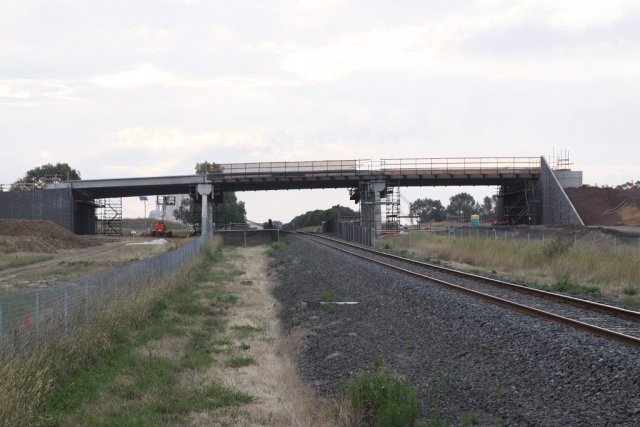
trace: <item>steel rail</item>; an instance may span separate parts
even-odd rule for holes
[[[421,267],[438,271],[468,279],[490,284],[490,285],[538,297],[592,311],[596,311],[604,314],[629,320],[640,323],[640,312],[582,299],[517,284],[461,271],[392,254],[380,251],[320,235],[312,235],[316,237],[327,240],[374,254]]]
[[[300,236],[334,249],[353,256],[423,280],[435,283],[446,288],[454,290],[522,313],[531,316],[548,320],[571,327],[578,330],[581,330],[600,337],[616,341],[636,347],[640,347],[640,338],[632,336],[590,324],[577,320],[546,311],[531,307],[512,301],[474,290],[439,279],[435,278],[394,265],[377,260],[368,257],[325,242],[306,233],[294,233]],[[359,249],[365,249],[367,248],[356,247]]]

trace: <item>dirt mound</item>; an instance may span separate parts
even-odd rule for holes
[[[640,225],[640,189],[618,190],[611,188],[601,188],[584,186],[579,188],[572,188],[564,189],[586,225],[600,225],[607,226],[630,225]]]
[[[69,249],[82,248],[98,244],[97,240],[92,236],[78,236],[51,221],[7,219],[9,220],[0,220],[0,252],[4,253],[13,252],[54,252],[60,249]]]

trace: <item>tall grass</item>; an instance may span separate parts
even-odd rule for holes
[[[411,241],[408,235],[389,236],[379,243],[389,245],[393,251],[405,251],[418,258],[458,262],[490,272],[495,271],[510,277],[546,285],[569,279],[576,282],[596,286],[602,294],[618,297],[624,295],[624,289],[640,287],[640,252],[638,248],[621,246],[616,248],[608,246],[602,247],[580,242],[575,243],[560,236],[546,242],[532,242],[516,240],[498,240],[479,238],[456,238],[448,236],[415,233],[411,235]]]

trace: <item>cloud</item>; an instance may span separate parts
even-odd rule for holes
[[[138,40],[143,46],[138,48],[138,51],[143,53],[156,54],[166,50],[171,44],[171,39],[167,30],[163,29],[157,29],[146,26],[140,26],[131,30],[132,37]]]
[[[72,88],[72,83],[67,81],[47,79],[8,79],[4,80],[0,80],[0,104],[8,104],[28,106],[32,106],[44,102],[77,100],[74,96],[76,91]]]
[[[159,69],[152,64],[138,64],[128,69],[108,74],[101,75],[89,78],[88,81],[98,86],[113,89],[128,89],[142,86],[155,85],[171,82],[174,78],[172,73]]]

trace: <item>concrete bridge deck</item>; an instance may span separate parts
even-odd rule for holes
[[[223,191],[247,191],[328,188],[348,188],[357,187],[361,181],[385,180],[398,186],[501,185],[512,181],[526,179],[539,179],[542,162],[539,157],[476,157],[472,158],[436,158],[382,159],[374,162],[368,159],[283,162],[239,163],[214,165],[206,174],[195,175],[137,178],[126,178],[72,181],[48,186],[53,189],[70,189],[87,198],[101,198],[188,193],[196,184],[212,183],[216,189]]]

